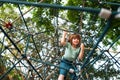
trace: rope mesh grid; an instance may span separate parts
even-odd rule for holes
[[[51,73],[55,76],[50,77],[52,78],[53,80],[56,75],[58,76],[59,61],[60,61],[58,54],[54,54],[59,52],[56,50],[56,48],[58,49],[59,44],[55,44],[53,49],[53,46],[50,46],[49,39],[53,38],[55,42],[52,43],[57,43],[59,36],[54,36],[55,34],[52,36],[47,37],[49,38],[44,37],[46,36],[45,32],[39,32],[35,33],[35,31],[30,31],[31,29],[27,26],[27,22],[25,20],[19,4],[24,4],[28,6],[33,6],[37,7],[41,6],[41,7],[65,9],[84,11],[86,12],[99,14],[100,10],[100,9],[85,8],[71,7],[73,6],[67,7],[57,5],[41,4],[31,3],[18,1],[0,0],[0,2],[10,3],[14,4],[18,4],[18,7],[24,26],[14,27],[10,30],[6,30],[3,26],[2,24],[0,27],[0,33],[2,33],[2,36],[0,40],[0,48],[1,65],[3,62],[6,66],[7,64],[9,67],[7,70],[6,68],[4,73],[0,76],[0,80],[2,80],[3,79],[13,71],[15,70],[17,71],[15,72],[20,74],[23,80],[28,80],[31,78],[35,79],[36,80],[46,80]],[[96,43],[93,47],[92,50],[90,50],[85,60],[82,65],[82,69],[84,69],[83,75],[85,75],[87,72],[88,69],[89,71],[91,67],[86,67],[89,63],[92,66],[99,60],[102,55],[103,58],[103,56],[107,58],[106,62],[99,66],[97,70],[98,70],[101,68],[105,67],[111,62],[110,66],[111,65],[116,65],[119,70],[120,64],[118,61],[120,57],[116,58],[117,55],[119,55],[120,51],[119,53],[118,51],[116,56],[115,54],[114,56],[109,53],[112,53],[108,50],[113,46],[113,44],[120,40],[120,36],[114,41],[108,49],[104,50],[105,49],[100,49],[99,46],[100,41],[103,39],[111,25],[110,24],[113,17],[116,13],[113,12],[112,17],[108,19],[107,25],[105,27],[103,32],[99,38]],[[95,58],[90,61],[89,61],[91,57],[97,48],[99,48],[100,54]],[[15,34],[16,34],[19,33],[18,36],[20,37],[16,37]],[[36,39],[40,39],[40,41],[38,43]],[[6,41],[9,41],[9,44],[6,44]],[[52,51],[56,53],[51,54]],[[4,61],[5,59],[7,63],[4,63]],[[53,70],[56,70],[54,74],[53,71]],[[63,30],[58,28],[57,28],[59,30]],[[52,58],[54,59],[50,59],[50,57]],[[41,47],[37,46],[40,45]],[[22,34],[23,36],[20,35]],[[13,35],[12,37],[10,36]],[[3,64],[2,66],[4,66]],[[15,21],[14,22],[15,24]],[[9,56],[6,56],[7,55]],[[111,57],[108,57],[109,56]],[[106,69],[107,71],[107,68]],[[23,72],[20,72],[21,71]]]

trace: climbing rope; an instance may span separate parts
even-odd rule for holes
[[[99,44],[102,40],[108,31],[110,27],[111,22],[116,14],[119,14],[119,12],[112,12],[108,10],[104,9],[97,9],[82,7],[84,8],[72,6],[63,6],[54,4],[38,3],[21,1],[0,0],[0,2],[5,3],[17,4],[18,6],[19,11],[21,16],[19,18],[22,18],[24,24],[26,29],[27,29],[27,31],[26,33],[24,29],[24,36],[16,42],[14,42],[12,38],[9,36],[10,32],[8,34],[1,25],[0,28],[1,31],[4,35],[3,40],[0,41],[1,46],[0,55],[0,57],[5,50],[9,50],[9,51],[15,59],[15,63],[1,76],[0,75],[0,79],[2,79],[7,75],[15,68],[16,68],[18,64],[22,64],[24,68],[31,69],[32,69],[31,73],[31,74],[35,75],[41,79],[42,80],[44,80],[47,75],[50,75],[45,73],[47,73],[46,69],[47,71],[52,70],[51,67],[57,67],[53,69],[57,69],[59,68],[58,64],[60,59],[54,59],[52,60],[47,58],[48,57],[56,58],[57,57],[51,54],[50,56],[50,51],[53,51],[50,45],[49,44],[49,38],[44,38],[44,34],[42,37],[40,36],[41,41],[38,43],[42,45],[42,49],[38,48],[37,43],[34,38],[34,37],[39,36],[39,34],[45,33],[46,31],[34,33],[31,33],[28,26],[26,21],[25,20],[24,15],[28,12],[35,7],[53,8],[57,10],[57,9],[70,10],[76,10],[90,13],[95,14],[99,14],[100,17],[108,20],[106,25],[101,35],[94,46],[92,47],[94,48],[85,48],[89,50],[90,50],[87,57],[83,63],[81,69],[82,69],[86,68],[86,71],[82,74],[85,74],[95,63],[95,62],[99,60],[102,55],[106,52],[107,52],[112,59],[114,64],[119,68],[120,63],[118,61],[115,57],[117,55],[113,56],[111,55],[109,50],[120,38],[120,36],[113,42],[107,50],[101,49],[98,50],[101,51],[100,55],[99,55],[91,61],[89,61],[90,59],[93,55],[95,51],[95,50],[99,48]],[[57,32],[61,30],[62,31],[64,31],[66,29],[59,28],[58,25],[58,17],[56,17],[55,22],[56,32],[55,30],[56,35],[53,37],[57,37],[56,41],[59,42],[59,35]],[[33,6],[32,8],[25,13],[23,13],[21,9],[20,4],[23,4],[27,6]],[[13,26],[13,25],[18,18],[14,21],[12,22],[7,22],[1,21],[1,22],[6,24],[4,26],[9,29],[15,28]],[[24,47],[23,52],[17,45],[18,43],[23,41],[24,40],[26,41]],[[35,55],[31,55],[32,51],[33,50],[29,51],[29,46],[35,50],[36,50],[37,56]],[[7,38],[11,44],[12,45],[5,46],[4,43],[5,38]],[[15,55],[16,54],[12,52],[11,47],[11,46],[15,46],[14,47],[17,52],[15,53],[20,55],[19,56]],[[68,29],[66,31],[70,32],[75,33],[75,31],[72,31]],[[43,72],[39,69],[44,66],[44,68]],[[86,67],[89,64],[91,64],[92,65],[87,68]],[[82,34],[82,32],[80,31],[76,33]],[[75,25],[79,28],[81,27],[79,25]],[[105,56],[110,60],[110,59],[106,54]],[[29,75],[24,76],[27,77],[24,79],[27,79]],[[34,46],[31,46],[31,44],[32,42]],[[57,46],[59,46],[58,42],[56,45]],[[47,44],[44,44],[46,40]],[[24,64],[24,61],[26,61],[26,64]],[[28,71],[28,75],[30,72],[31,71]],[[36,65],[33,63],[37,63]],[[51,75],[54,73],[51,71],[52,74]],[[32,73],[32,71],[33,71],[35,72]],[[6,47],[5,48],[5,49],[2,48]],[[106,63],[108,62],[107,60]],[[42,39],[43,37],[44,39]],[[45,56],[46,58],[44,58]],[[67,70],[66,68],[65,70]],[[104,16],[105,15],[107,16]],[[50,48],[47,48],[48,47]],[[36,57],[33,57],[34,56]],[[45,74],[42,74],[43,73]]]

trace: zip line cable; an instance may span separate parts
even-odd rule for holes
[[[50,8],[61,9],[68,10],[72,10],[83,11],[92,13],[97,14],[99,14],[100,10],[100,9],[84,8],[83,8],[76,6],[78,7],[72,6],[63,6],[54,4],[40,3],[29,2],[23,1],[16,1],[4,0],[0,0],[0,2],[8,3],[15,4],[20,4],[18,5],[22,4],[21,5],[23,4],[27,6],[32,6],[39,7]]]

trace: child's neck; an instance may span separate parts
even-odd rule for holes
[[[73,48],[77,48],[77,46],[76,45],[72,45]]]

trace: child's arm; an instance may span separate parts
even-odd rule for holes
[[[64,31],[60,42],[62,43],[60,44],[64,46],[65,44],[66,46],[66,37],[67,33],[68,32]]]
[[[84,54],[84,44],[82,42],[80,46],[81,49],[78,57],[80,61],[81,59],[82,61]]]

